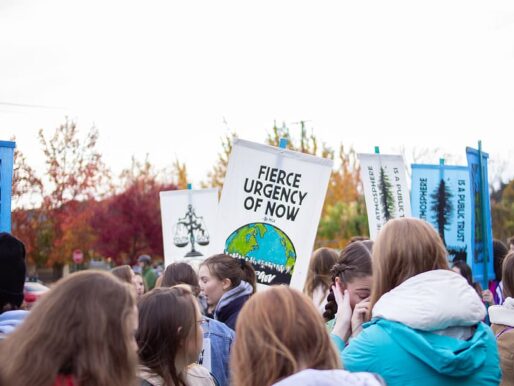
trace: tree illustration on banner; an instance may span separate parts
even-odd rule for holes
[[[383,215],[386,222],[390,220],[394,216],[395,208],[394,199],[392,191],[392,185],[386,172],[384,168],[381,165],[380,170],[379,182],[380,198],[382,206]]]
[[[474,257],[476,263],[483,263],[482,244],[483,240],[482,219],[482,197],[479,184],[475,183],[473,186],[473,193],[475,205],[474,209],[475,213],[474,219],[475,231],[475,246]],[[479,168],[479,164],[471,164],[472,181],[480,181]]]
[[[445,230],[449,230],[449,228],[453,214],[453,205],[452,201],[453,195],[443,179],[441,179],[438,186],[431,195],[431,209],[433,213],[432,217],[437,225],[437,230],[446,247]]]

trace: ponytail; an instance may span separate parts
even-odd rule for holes
[[[240,259],[240,265],[242,272],[242,279],[251,285],[253,289],[253,294],[257,293],[256,292],[256,275],[252,265],[247,261],[243,259]]]
[[[231,282],[231,288],[237,287],[240,284],[241,280],[248,282],[253,288],[253,294],[256,290],[256,277],[254,269],[250,263],[243,259],[237,259],[225,254],[219,254],[210,257],[203,261],[200,266],[206,266],[209,270],[211,274],[219,280],[229,279]]]

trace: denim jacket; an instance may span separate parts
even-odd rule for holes
[[[229,363],[231,346],[235,336],[234,331],[221,322],[210,318],[204,317],[205,321],[202,326],[203,330],[204,343],[202,353],[201,352],[199,363],[208,369],[214,375],[220,386],[230,386],[229,371]]]

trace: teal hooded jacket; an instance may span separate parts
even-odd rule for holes
[[[475,291],[459,275],[449,271],[430,271],[410,279],[382,297],[373,309],[373,319],[363,326],[363,331],[346,346],[341,339],[333,335],[333,339],[341,353],[341,359],[346,370],[354,372],[372,372],[381,375],[389,386],[479,386],[499,385],[501,378],[501,373],[495,337],[490,328],[481,321],[485,315],[485,308]]]

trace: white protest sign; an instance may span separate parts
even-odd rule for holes
[[[406,177],[403,157],[399,155],[363,154],[358,154],[360,165],[361,180],[363,182],[370,234],[371,239],[375,239],[382,226],[389,220],[394,218],[411,216],[410,200]]]
[[[175,261],[185,258],[205,258],[213,254],[211,239],[215,225],[218,200],[218,189],[201,189],[199,190],[181,190],[160,192],[160,199],[165,261],[166,266]]]
[[[284,149],[236,139],[233,144],[219,206],[213,247],[234,257],[251,262],[256,272],[258,283],[267,285],[276,284],[288,284],[299,289],[303,287],[332,168],[332,160],[325,159]]]

